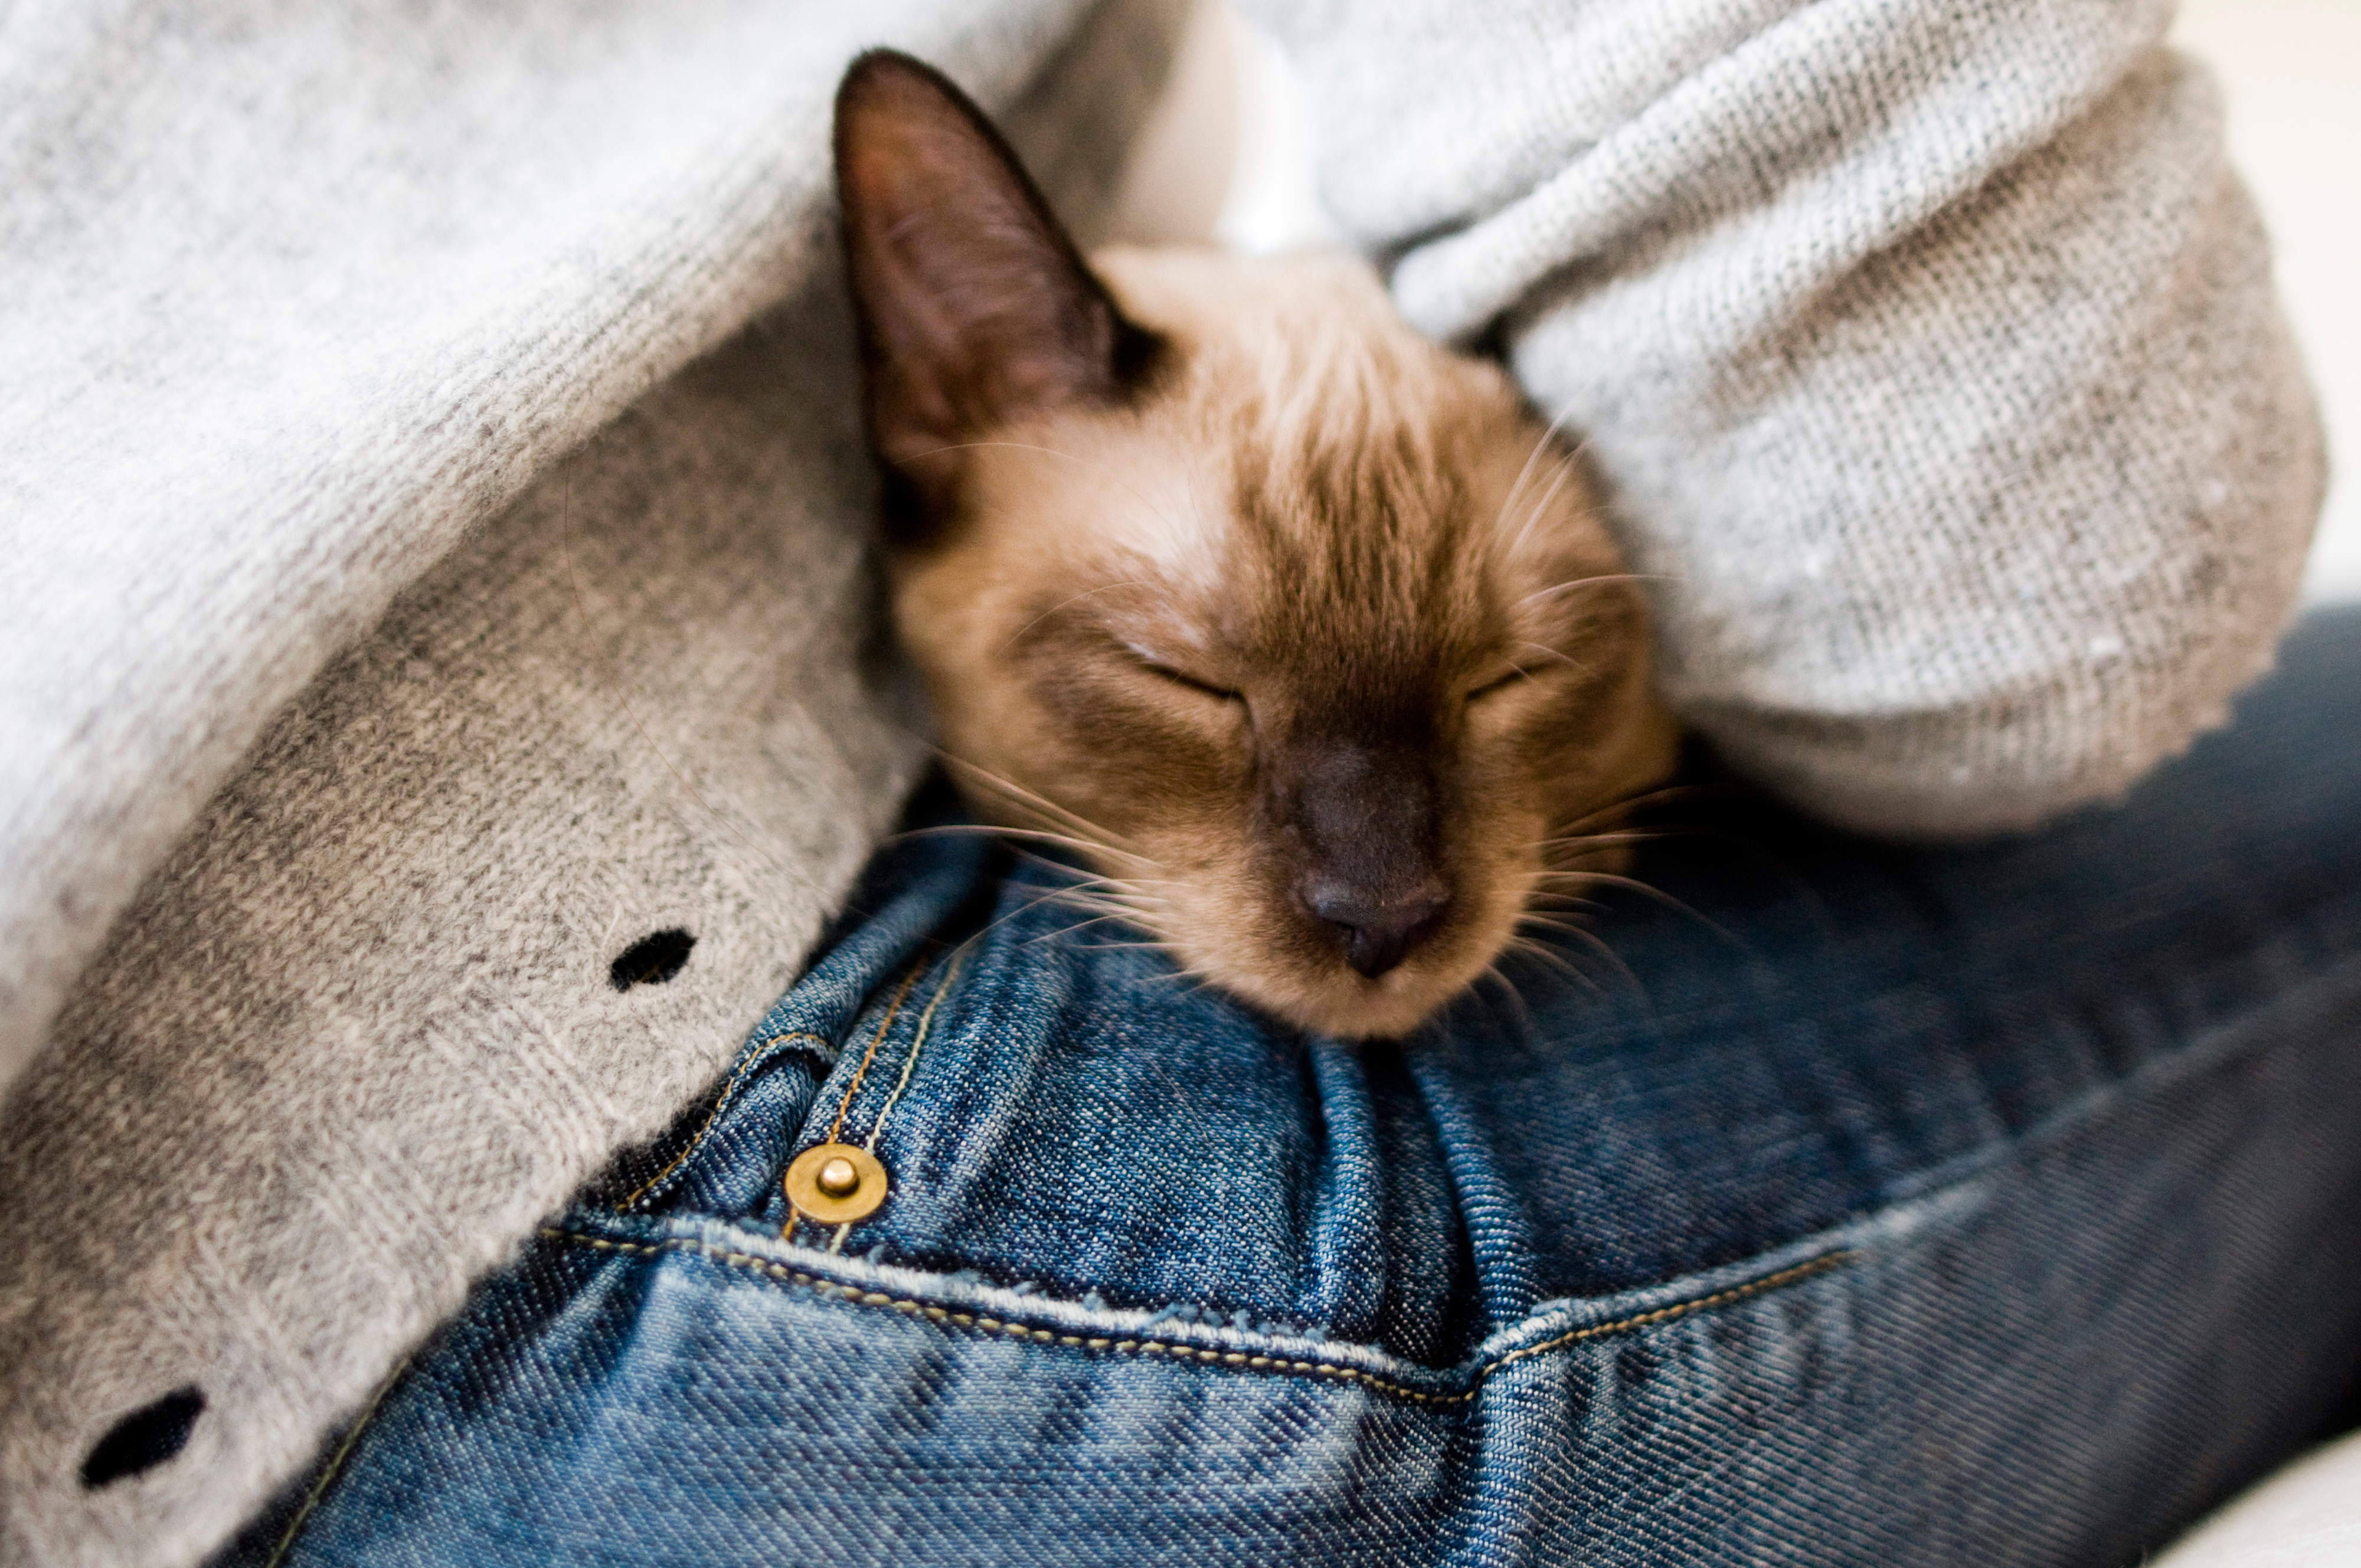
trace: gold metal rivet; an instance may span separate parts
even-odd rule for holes
[[[829,1143],[806,1150],[790,1164],[784,1181],[785,1192],[798,1216],[827,1226],[849,1223],[866,1218],[883,1204],[890,1185],[884,1168],[871,1153],[857,1146]]]

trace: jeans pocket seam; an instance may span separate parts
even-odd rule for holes
[[[910,1081],[930,1032],[936,1013],[955,986],[968,953],[964,945],[953,952],[944,967],[942,977],[920,1014],[909,1051],[905,1059],[902,1073],[875,1116],[862,1146],[873,1155],[887,1121],[898,1104]]]
[[[832,1145],[840,1141],[852,1104],[884,1041],[917,981],[928,972],[932,963],[931,955],[913,964],[898,986],[853,1075],[847,1084],[823,1143]],[[937,1012],[957,980],[967,949],[962,947],[952,953],[920,1017],[900,1076],[875,1117],[862,1147],[873,1155],[886,1121],[908,1085]],[[781,1239],[791,1242],[806,1217],[790,1206]],[[840,1251],[854,1221],[834,1225],[835,1234],[829,1250]]]
[[[686,1144],[662,1168],[615,1205],[618,1212],[628,1212],[678,1171],[702,1148],[724,1112],[730,1107],[751,1071],[766,1060],[773,1047],[795,1040],[809,1041],[827,1050],[835,1050],[833,1043],[809,1031],[790,1031],[756,1040],[742,1051],[738,1064],[725,1088]]]
[[[897,1018],[912,989],[932,961],[930,955],[912,964],[897,987],[854,1072],[847,1084],[824,1142],[832,1144],[838,1141],[852,1103],[883,1043]]]
[[[1824,1254],[1757,1278],[1701,1296],[1603,1322],[1573,1329],[1535,1343],[1505,1352],[1480,1365],[1477,1375],[1479,1380],[1498,1368],[1580,1342],[1645,1329],[1786,1288],[1850,1264],[1858,1254],[1842,1249]]]
[[[409,1370],[415,1356],[405,1356],[379,1383],[356,1421],[338,1443],[328,1462],[306,1491],[303,1500],[286,1526],[265,1564],[265,1568],[279,1568],[300,1538],[312,1515],[335,1483],[362,1436],[371,1426],[389,1394]]]
[[[1154,1357],[1270,1376],[1318,1376],[1429,1406],[1459,1406],[1474,1402],[1494,1371],[1576,1343],[1640,1331],[1779,1290],[1850,1264],[1857,1255],[1849,1249],[1828,1252],[1767,1275],[1707,1294],[1570,1331],[1450,1370],[1444,1376],[1465,1385],[1455,1388],[1422,1388],[1377,1371],[1337,1360],[1203,1344],[1144,1332],[1090,1334],[1018,1322],[980,1311],[964,1311],[911,1296],[826,1277],[777,1260],[689,1236],[633,1241],[546,1226],[544,1238],[628,1256],[654,1257],[669,1252],[686,1253],[846,1305],[892,1310],[902,1316],[924,1319],[947,1332],[957,1329],[1020,1342],[1137,1357]]]

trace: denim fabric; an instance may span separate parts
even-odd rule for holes
[[[855,922],[762,1023],[716,1099],[623,1177],[547,1226],[224,1561],[234,1564],[1323,1563],[2124,1563],[2323,1428],[2361,1366],[2361,616],[2311,622],[2237,721],[2116,808],[2011,841],[1930,850],[1873,845],[1823,833],[1726,788],[1672,801],[1634,875],[1658,891],[1604,889],[1591,923],[1411,1042],[1355,1047],[1290,1036],[1059,902],[1061,876],[965,833],[917,834],[873,866]],[[894,1180],[884,1209],[840,1231],[790,1224],[780,1179],[796,1153],[829,1138],[871,1146]]]

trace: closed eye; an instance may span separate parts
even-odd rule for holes
[[[1531,675],[1522,669],[1513,668],[1471,689],[1466,694],[1465,702],[1473,703],[1529,680]]]
[[[1145,670],[1169,683],[1221,701],[1243,701],[1243,694],[1198,678],[1167,663],[1144,648],[1126,643],[1126,650]]]
[[[1243,701],[1242,694],[1204,682],[1165,665],[1150,663],[1143,667],[1170,683],[1222,701]]]

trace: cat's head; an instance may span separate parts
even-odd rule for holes
[[[846,247],[863,341],[867,429],[886,470],[886,533],[896,626],[931,687],[945,751],[973,805],[994,819],[1074,839],[1106,882],[1092,895],[1162,942],[1180,966],[1301,1027],[1352,1037],[1405,1033],[1493,965],[1568,865],[1609,866],[1614,807],[1665,773],[1673,730],[1650,696],[1645,616],[1573,455],[1547,434],[1496,367],[1445,353],[1401,325],[1367,267],[1335,256],[1252,261],[1190,251],[1108,250],[1087,267],[1003,143],[965,99],[926,66],[883,52],[856,62],[839,97],[836,142]]]

